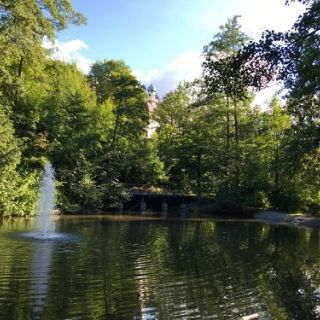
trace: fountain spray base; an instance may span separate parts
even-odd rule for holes
[[[28,239],[32,241],[53,242],[76,242],[81,241],[81,237],[80,236],[68,233],[48,232],[49,233],[35,232],[28,232],[26,233],[21,233],[17,236],[20,238]]]
[[[61,240],[66,238],[68,236],[65,234],[58,233],[52,232],[48,233],[36,232],[29,232],[31,233],[25,233],[20,235],[23,236],[23,237],[38,240]]]

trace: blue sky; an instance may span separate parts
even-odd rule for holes
[[[212,10],[221,11],[218,5],[212,0],[163,0],[159,1],[151,0],[94,0],[88,1],[74,0],[73,4],[76,9],[84,14],[88,20],[87,26],[79,28],[70,28],[58,36],[61,41],[76,39],[82,39],[90,47],[85,54],[94,60],[105,58],[119,58],[124,60],[134,69],[140,69],[145,72],[152,68],[163,68],[170,61],[187,50],[200,50],[210,39],[213,33],[209,30],[204,30],[201,25],[201,18],[208,9]],[[225,21],[222,17],[217,22],[217,26]]]
[[[93,61],[107,59],[122,59],[128,64],[139,79],[146,84],[153,81],[161,95],[175,87],[179,81],[192,79],[201,74],[201,53],[203,46],[207,44],[218,30],[219,25],[224,24],[226,20],[236,14],[242,15],[240,21],[244,31],[255,39],[266,29],[284,30],[290,27],[302,10],[302,5],[294,4],[289,7],[284,6],[284,0],[135,0],[72,0],[73,7],[85,15],[88,21],[86,26],[78,27],[70,27],[58,35],[56,57],[68,61],[74,61],[86,73]]]

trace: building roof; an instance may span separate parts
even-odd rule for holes
[[[150,84],[147,89],[148,92],[156,92],[156,88],[155,87],[153,84]]]

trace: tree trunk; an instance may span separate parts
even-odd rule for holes
[[[227,151],[229,151],[230,147],[230,104],[229,97],[227,97]]]
[[[200,200],[202,196],[202,186],[201,182],[202,174],[202,167],[201,169],[202,161],[202,157],[201,152],[198,152],[197,155],[197,194],[198,200]]]
[[[278,142],[277,142],[275,158],[275,168],[274,183],[273,198],[273,209],[276,210],[278,209],[279,193],[279,172],[278,168],[279,160],[279,149]]]
[[[275,166],[275,190],[278,190],[279,188],[279,174],[278,170],[279,156],[279,148],[278,143],[276,149]]]
[[[234,101],[234,125],[235,133],[236,151],[236,186],[239,186],[240,184],[240,157],[239,138],[239,130],[238,117],[237,102],[235,98]]]
[[[20,58],[20,60],[18,70],[18,77],[21,78],[22,76],[23,65],[24,59],[22,55]]]
[[[118,131],[118,129],[120,125],[120,113],[121,103],[120,101],[116,110],[116,116],[115,123],[112,135],[112,138],[109,148],[110,150],[113,146],[115,144]]]

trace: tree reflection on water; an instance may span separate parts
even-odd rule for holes
[[[118,319],[245,319],[251,315],[257,315],[259,319],[320,319],[319,312],[320,273],[319,268],[319,232],[315,230],[305,230],[250,222],[206,221],[110,221],[102,219],[62,219],[58,224],[59,231],[77,234],[81,240],[74,242],[36,243],[12,236],[12,231],[17,230],[16,226],[3,225],[0,231],[0,249],[2,253],[0,276],[0,319],[6,319]],[[20,228],[25,230],[27,225]]]

